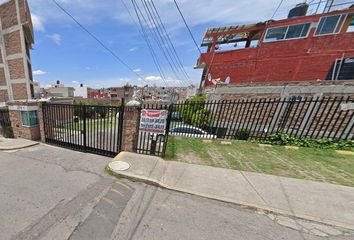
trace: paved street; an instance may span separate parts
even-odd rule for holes
[[[0,151],[0,240],[17,239],[73,239],[77,240],[100,239],[205,239],[321,239],[326,235],[330,239],[353,239],[354,234],[351,232],[303,221],[290,219],[282,216],[275,216],[239,206],[158,188],[144,184],[115,179],[104,172],[104,167],[112,159],[95,155],[87,154],[41,144],[26,149],[6,152]]]

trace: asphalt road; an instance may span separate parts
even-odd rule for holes
[[[41,144],[37,146],[22,150],[7,152],[0,152],[0,240],[14,239],[18,240],[25,239],[65,239],[84,240],[97,239],[101,240],[110,239],[114,240],[139,239],[214,239],[289,239],[293,240],[310,239],[354,239],[353,232],[340,229],[333,229],[322,231],[327,226],[318,226],[312,223],[305,223],[310,227],[298,229],[296,224],[291,224],[296,220],[283,217],[282,221],[274,221],[274,216],[243,207],[211,200],[178,192],[158,188],[144,184],[115,179],[104,172],[104,168],[111,159],[95,155],[82,153]]]

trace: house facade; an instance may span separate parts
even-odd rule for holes
[[[255,24],[212,28],[208,28],[203,38],[202,46],[207,47],[207,52],[202,54],[197,61],[196,68],[203,68],[201,83],[201,88],[212,88],[217,85],[233,85],[287,82],[303,82],[323,80],[347,80],[354,79],[354,6],[349,8],[320,14],[294,17],[277,21],[272,20]]]

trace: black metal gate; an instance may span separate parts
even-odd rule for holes
[[[115,156],[121,151],[122,139],[122,132],[124,108],[124,104],[120,107],[83,105],[55,104],[51,104],[45,103],[43,106],[43,114],[45,135],[45,139],[47,143],[56,145],[81,151],[93,153],[108,156]]]
[[[12,131],[10,118],[9,111],[7,108],[2,108],[4,109],[0,109],[0,135],[2,135],[5,137],[13,137],[13,135]]]

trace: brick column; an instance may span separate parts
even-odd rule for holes
[[[19,138],[18,137],[31,140],[39,140],[44,141],[44,126],[43,119],[42,102],[34,101],[28,100],[30,101],[12,101],[7,103],[9,110],[11,124],[15,138]],[[22,119],[21,112],[25,112],[27,111],[37,111],[38,124],[34,126],[24,126]]]
[[[135,152],[135,148],[137,137],[139,132],[139,128],[140,108],[138,107],[125,107],[124,112],[123,128],[122,141],[122,150],[124,151],[131,152]]]
[[[41,142],[45,142],[45,132],[44,123],[43,106],[43,102],[42,102],[38,104],[38,114],[39,124],[40,136],[40,140]]]

